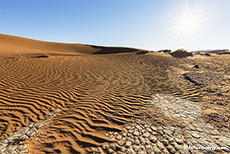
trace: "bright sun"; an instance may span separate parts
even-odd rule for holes
[[[186,32],[191,32],[195,30],[197,25],[196,19],[192,16],[190,15],[184,15],[186,16],[182,16],[178,21],[178,27],[181,31]]]
[[[175,18],[174,16],[174,23],[175,27],[174,27],[178,34],[185,36],[183,35],[185,35],[189,36],[195,33],[200,29],[201,23],[201,14],[200,10],[196,9],[191,10],[188,6],[186,6],[181,10],[183,11],[177,14],[179,15]]]

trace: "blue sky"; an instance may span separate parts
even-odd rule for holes
[[[152,50],[170,49],[174,50],[179,48],[183,48],[191,51],[195,50],[214,49],[230,49],[230,8],[230,0],[36,0],[0,0],[0,33],[12,35],[47,41],[89,44],[111,46],[119,46],[134,47]],[[189,28],[185,26],[184,21],[189,21],[192,20],[193,26]],[[193,19],[186,19],[191,15]],[[187,12],[188,16],[183,14]]]

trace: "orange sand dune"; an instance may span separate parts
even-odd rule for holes
[[[155,52],[146,54],[137,54],[142,50],[129,48],[120,48],[92,46],[86,45],[56,43],[46,42],[5,35],[0,35],[0,138],[0,150],[6,150],[1,147],[1,143],[15,133],[23,128],[35,123],[39,123],[44,121],[49,113],[58,109],[61,110],[51,120],[46,122],[46,126],[40,129],[38,133],[26,141],[15,142],[16,145],[23,144],[27,145],[26,149],[32,154],[48,154],[52,153],[73,154],[88,154],[95,147],[102,149],[102,145],[106,142],[112,143],[115,141],[106,134],[112,131],[121,132],[123,126],[133,121],[141,121],[153,124],[155,126],[163,126],[184,127],[180,123],[173,118],[170,118],[154,105],[148,103],[153,94],[170,94],[194,101],[198,103],[207,111],[200,115],[208,123],[220,128],[224,128],[228,129],[230,125],[229,114],[230,110],[229,98],[230,70],[229,66],[230,60],[230,55],[212,55],[209,57],[198,55],[187,58],[175,58],[169,54]],[[195,80],[200,80],[205,83],[206,78],[199,77],[200,72],[216,72],[224,75],[218,77],[218,82],[212,82],[208,85],[196,85],[183,77],[185,72],[192,72]],[[38,58],[29,56],[37,53],[42,54],[47,53],[51,56],[44,58]],[[219,113],[218,117],[211,116],[215,113]],[[7,145],[10,149],[14,145]],[[118,146],[117,151],[123,146]],[[7,55],[12,55],[9,57],[2,57]],[[105,54],[107,53],[117,53],[115,54]],[[195,64],[200,67],[194,67]],[[20,58],[17,54],[21,54]],[[105,153],[109,150],[104,150]]]
[[[68,54],[69,53],[76,54],[93,53],[99,50],[94,48],[88,45],[74,44],[61,43],[49,42],[34,40],[20,37],[1,34],[0,35],[0,54],[3,55],[8,54],[6,55],[13,54],[17,54],[36,53],[64,53]]]
[[[16,55],[27,54],[72,54],[76,55],[83,54],[94,54],[92,53],[99,54],[118,53],[135,52],[139,51],[139,49],[129,48],[109,47],[94,46],[78,44],[59,43],[53,42],[49,42],[41,41],[25,38],[14,36],[2,34],[0,34],[0,56]]]

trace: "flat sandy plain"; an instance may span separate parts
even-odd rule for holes
[[[101,47],[86,45],[55,43],[38,41],[0,34],[0,41],[0,153],[12,152],[17,153],[21,152],[34,154],[57,153],[140,153],[228,153],[230,149],[230,76],[230,54],[223,55],[211,54],[211,56],[200,55],[184,58],[175,58],[168,54],[160,52],[152,52],[138,49]],[[224,149],[214,150],[205,150],[183,149],[187,145],[218,147],[225,147]]]

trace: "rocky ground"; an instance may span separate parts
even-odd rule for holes
[[[165,94],[157,94],[148,102],[153,104],[153,107],[156,107],[163,111],[165,115],[171,118],[175,118],[184,125],[184,128],[175,127],[169,126],[155,126],[154,124],[148,123],[141,121],[134,121],[124,126],[122,132],[109,132],[105,135],[110,139],[114,141],[110,143],[107,142],[102,145],[102,147],[91,147],[91,153],[116,153],[120,154],[124,153],[131,154],[142,154],[179,153],[184,154],[189,153],[230,153],[230,131],[224,131],[220,132],[208,123],[205,123],[200,116],[202,109],[198,103],[197,103],[169,95]]]
[[[46,125],[45,123],[49,121],[51,118],[55,117],[59,110],[55,110],[57,111],[52,112],[45,116],[45,118],[46,118],[44,122],[31,124],[27,127],[22,128],[20,131],[13,133],[15,134],[11,136],[4,140],[0,141],[0,154],[29,154],[28,150],[26,150],[26,148],[27,146],[25,142],[33,137],[38,136],[39,134],[39,129],[41,129]]]

